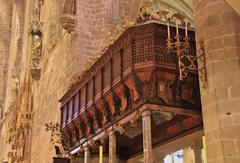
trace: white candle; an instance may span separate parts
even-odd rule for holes
[[[188,34],[188,24],[189,23],[185,22],[185,35],[187,38]]]
[[[170,38],[170,30],[169,23],[168,21],[167,26],[168,38],[169,40]]]
[[[103,146],[100,146],[99,149],[99,163],[103,163]]]
[[[178,26],[178,22],[176,20],[176,35],[179,35]]]

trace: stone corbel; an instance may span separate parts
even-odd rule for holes
[[[75,12],[76,4],[76,0],[65,0],[64,6],[64,10],[61,17],[61,21],[63,28],[69,32],[70,33],[74,31],[75,30],[76,22]]]

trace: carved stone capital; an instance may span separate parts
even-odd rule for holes
[[[65,29],[70,33],[74,31],[76,24],[75,11],[76,3],[75,5],[76,1],[77,0],[65,0],[64,5],[63,13],[61,17],[61,22],[64,29]]]
[[[60,20],[64,29],[68,31],[70,33],[74,31],[75,29],[76,24],[76,20],[75,15],[68,14],[64,14],[61,16],[61,20]]]
[[[146,110],[142,112],[142,117],[149,116],[151,116],[151,110]]]

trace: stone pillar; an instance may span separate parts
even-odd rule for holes
[[[193,150],[195,163],[202,163],[201,153],[202,149],[202,145],[201,140],[199,141],[193,142],[195,143],[191,146],[192,150]]]
[[[193,0],[194,16],[194,22],[196,34],[196,42],[203,40],[205,47],[206,64],[208,83],[208,88],[201,88],[201,97],[204,126],[204,130],[206,138],[206,150],[208,163],[217,163],[240,162],[239,152],[240,150],[240,125],[239,121],[240,117],[240,66],[239,62],[240,46],[240,16],[223,0]]]
[[[151,111],[149,110],[147,110],[142,113],[142,117],[143,133],[143,145],[144,159],[144,163],[153,163],[152,149],[152,145],[151,128]]]
[[[84,163],[90,163],[91,162],[90,153],[89,147],[85,147],[84,150]]]
[[[110,131],[109,136],[109,163],[117,163],[117,159],[116,148],[116,136],[114,132],[115,131]]]

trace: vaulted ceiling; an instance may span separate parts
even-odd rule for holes
[[[166,9],[173,12],[178,12],[184,14],[189,21],[193,22],[193,11],[192,0],[155,0],[158,4],[161,9]]]
[[[193,24],[193,11],[192,0],[155,0],[155,2],[157,6],[160,10],[167,10],[171,12],[172,13],[178,13],[178,12],[184,15],[185,15],[187,21],[188,21]],[[131,17],[135,17],[143,3],[148,0],[129,0],[130,8],[130,15]]]

